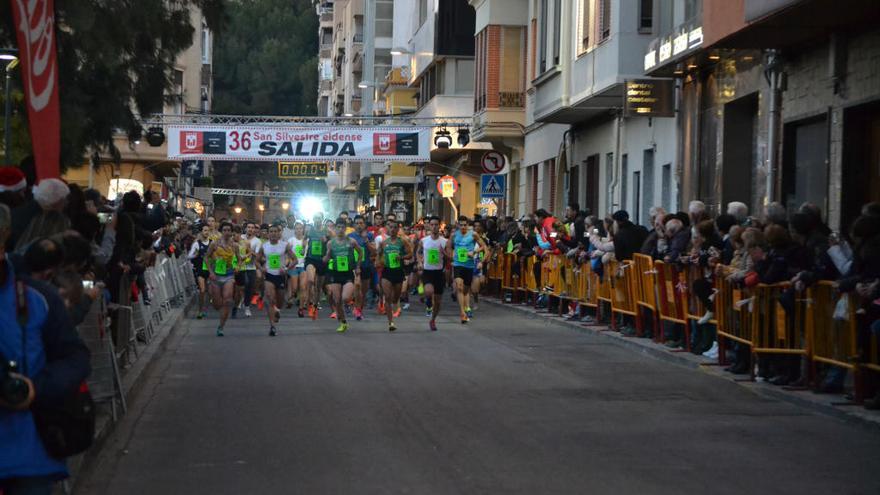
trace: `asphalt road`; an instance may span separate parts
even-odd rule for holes
[[[215,338],[216,315],[205,321],[191,320],[177,330],[130,411],[105,446],[96,465],[79,486],[77,494],[477,494],[481,493],[672,494],[880,494],[880,433],[755,395],[735,383],[623,349],[603,338],[529,318],[511,310],[485,304],[470,326],[462,327],[448,304],[437,333],[430,333],[421,310],[405,313],[395,334],[388,333],[383,319],[372,313],[366,322],[353,322],[348,334],[338,335],[325,310],[317,323],[285,314],[278,337],[268,338],[265,316],[230,321],[224,338]]]

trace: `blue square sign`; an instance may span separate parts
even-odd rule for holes
[[[482,174],[481,177],[481,197],[485,199],[498,198],[504,198],[506,194],[506,175]]]

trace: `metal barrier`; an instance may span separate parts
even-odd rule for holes
[[[608,272],[606,276],[610,290],[612,319],[611,324],[612,329],[616,329],[616,322],[613,316],[615,314],[626,315],[634,317],[638,314],[636,310],[633,275],[634,271],[632,261],[627,260],[622,262],[613,261],[608,264]]]
[[[753,298],[751,290],[742,289],[722,275],[717,279],[716,310],[717,331],[719,346],[719,359],[721,363],[725,363],[725,339],[745,345],[750,348],[754,347],[754,327]]]
[[[809,318],[807,312],[811,305],[809,299],[796,294],[790,297],[793,306],[787,311],[781,301],[782,293],[790,288],[789,284],[782,284],[770,285],[759,284],[755,289],[755,303],[753,313],[755,318],[753,344],[753,351],[757,354],[781,354],[808,355],[807,327],[813,325],[813,318]]]
[[[125,413],[127,407],[121,384],[121,378],[116,355],[111,337],[107,315],[102,298],[94,301],[90,310],[81,324],[77,326],[78,334],[90,351],[91,355],[91,373],[87,381],[94,400],[99,403],[109,402],[111,407],[111,415],[113,419],[117,419],[117,406]]]
[[[634,271],[633,275],[635,279],[634,290],[634,295],[636,304],[637,320],[641,323],[640,336],[644,334],[645,320],[645,316],[650,316],[650,323],[655,341],[662,342],[663,338],[663,333],[659,331],[657,306],[657,296],[656,271],[653,260],[650,256],[641,254],[635,254],[633,258]],[[646,315],[645,311],[650,313]]]

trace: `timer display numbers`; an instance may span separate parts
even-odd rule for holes
[[[290,162],[278,162],[278,177],[282,179],[305,179],[310,178],[315,179],[322,178],[326,178],[328,174],[328,167],[327,163],[312,163]]]

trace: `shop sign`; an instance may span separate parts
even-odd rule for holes
[[[642,116],[647,117],[674,117],[674,83],[672,79],[639,79],[626,81],[625,100],[625,116],[630,117]]]

